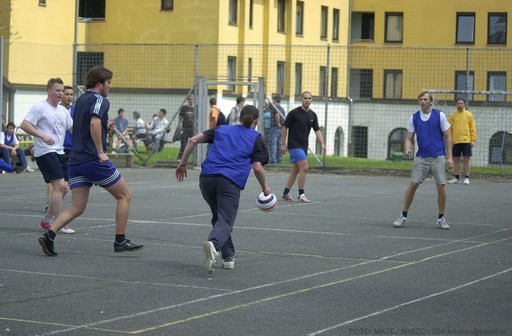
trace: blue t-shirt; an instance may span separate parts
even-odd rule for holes
[[[64,142],[64,147],[65,149],[70,151],[72,148],[72,133],[68,130],[66,130],[66,132]],[[69,110],[70,112],[71,117],[73,118],[74,109],[74,105],[71,105]]]
[[[101,120],[102,132],[102,141],[103,151],[106,151],[107,145],[108,112],[110,105],[109,101],[104,97],[98,93],[91,91],[87,91],[80,96],[76,103],[74,111],[73,120],[72,148],[68,164],[72,165],[98,159],[97,151],[90,132],[90,125],[92,118],[98,118]]]
[[[114,120],[115,125],[118,131],[122,133],[123,132],[125,131],[127,127],[129,122],[127,118],[125,118],[121,119],[120,117],[116,117]]]

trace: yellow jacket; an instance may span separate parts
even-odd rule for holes
[[[476,142],[477,134],[476,130],[476,126],[473,114],[465,109],[461,111],[458,110],[454,112],[449,116],[448,120],[451,126],[450,130],[453,144],[464,143],[472,143]]]

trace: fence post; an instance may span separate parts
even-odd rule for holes
[[[327,129],[328,121],[329,94],[329,82],[331,69],[330,68],[330,53],[331,49],[330,44],[327,45],[326,66],[326,71],[324,91],[324,102],[325,106],[324,119],[324,132],[323,136],[324,144],[326,144],[327,135],[328,127]],[[322,151],[322,165],[325,170],[326,167],[326,153]]]

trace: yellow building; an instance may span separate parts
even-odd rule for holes
[[[397,0],[391,1],[353,0],[351,11],[351,63],[351,85],[350,96],[357,98],[413,99],[421,89],[458,90],[506,90],[510,88],[510,76],[512,65],[509,61],[511,51],[503,49],[510,46],[507,39],[512,35],[507,19],[512,10],[512,2],[507,0],[482,1],[478,0],[443,0],[421,1]],[[475,101],[485,99],[484,95],[474,97]]]

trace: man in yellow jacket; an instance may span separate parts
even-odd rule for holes
[[[450,115],[448,119],[451,126],[451,133],[453,144],[453,148],[452,152],[453,158],[453,167],[455,177],[447,183],[454,184],[459,183],[460,179],[460,158],[463,154],[464,166],[464,174],[465,174],[463,182],[466,186],[470,184],[469,180],[471,169],[471,163],[472,149],[475,144],[477,135],[476,130],[476,126],[473,114],[465,109],[465,100],[459,97],[456,102],[457,110]]]

